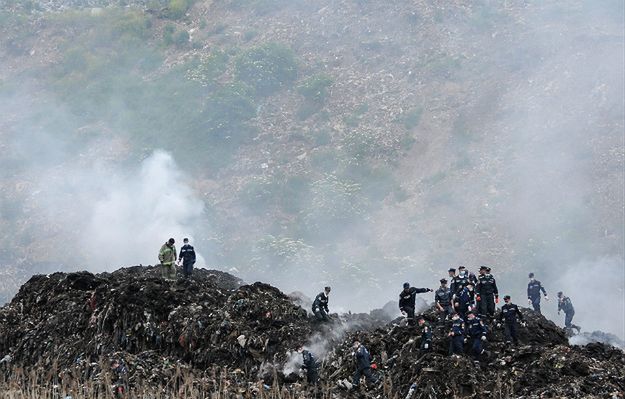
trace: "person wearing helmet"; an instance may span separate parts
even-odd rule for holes
[[[545,289],[542,285],[540,281],[536,280],[534,273],[529,273],[529,281],[527,289],[528,303],[532,305],[535,312],[541,313],[540,300],[541,302],[541,290],[547,302],[549,299],[547,293]]]
[[[558,295],[558,316],[562,310],[565,314],[565,328],[570,331],[574,328],[579,332],[582,329],[578,326],[572,324],[573,316],[575,315],[575,311],[571,299],[563,294],[563,292],[558,292],[557,297]]]
[[[175,263],[177,258],[177,254],[175,246],[175,242],[174,238],[170,238],[165,244],[163,244],[159,252],[158,258],[160,262],[161,268],[161,272],[164,279],[169,280],[176,280],[176,274]]]
[[[421,288],[411,287],[407,281],[403,286],[403,290],[399,293],[399,308],[402,313],[406,315],[409,324],[414,325],[415,308],[416,294],[428,292],[432,292],[433,290],[429,288]]]

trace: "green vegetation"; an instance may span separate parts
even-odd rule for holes
[[[179,19],[184,17],[194,2],[194,0],[170,0],[168,5],[165,11],[165,17],[173,19]]]
[[[189,33],[185,29],[180,30],[176,30],[174,25],[169,24],[165,26],[163,33],[163,40],[166,45],[176,45],[181,47],[189,43],[190,37]]]
[[[333,83],[333,79],[329,76],[325,74],[319,74],[310,77],[305,80],[298,88],[298,92],[308,101],[318,103],[322,103],[326,100],[327,90]]]
[[[275,43],[269,43],[243,52],[235,61],[235,78],[245,83],[254,89],[257,95],[264,96],[272,94],[281,88],[294,82],[297,77],[297,64],[293,51],[282,45]]]

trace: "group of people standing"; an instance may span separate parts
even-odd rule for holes
[[[196,261],[196,254],[193,246],[189,244],[189,238],[183,238],[183,245],[178,256],[175,244],[175,238],[170,238],[160,248],[158,256],[160,263],[162,277],[166,280],[176,280],[177,275],[176,266],[182,265],[183,278],[190,278],[193,272],[193,268]]]
[[[421,293],[434,292],[435,306],[441,316],[438,321],[451,323],[448,331],[449,341],[449,355],[458,356],[464,353],[466,343],[475,362],[479,362],[484,350],[484,344],[487,340],[489,326],[503,328],[506,344],[518,345],[518,325],[527,326],[518,305],[512,303],[510,295],[503,296],[504,303],[496,317],[496,306],[499,302],[499,289],[490,267],[481,266],[477,277],[463,266],[459,266],[457,271],[453,268],[448,269],[448,278],[440,279],[440,287],[435,291],[429,288],[421,288],[413,287],[407,282],[403,284],[403,288],[399,295],[399,308],[408,326],[414,326],[417,322],[421,332],[420,351],[429,352],[433,350],[433,330],[430,324],[422,315],[415,319],[416,295]],[[353,344],[353,352],[356,370],[353,377],[352,386],[357,388],[363,375],[369,385],[375,383],[376,379],[371,369],[371,356],[368,349],[357,339]],[[527,300],[535,312],[541,313],[540,303],[542,298],[549,300],[547,293],[541,282],[535,279],[534,273],[530,273],[527,289]],[[323,322],[331,320],[328,307],[330,287],[325,287],[323,292],[318,294],[312,304],[312,311],[318,321]],[[307,372],[308,382],[314,384],[318,382],[318,370],[319,364],[314,355],[300,346],[299,350],[303,357],[303,367]],[[558,291],[558,313],[565,311],[565,329],[581,329],[571,322],[575,313],[571,300]]]
[[[459,266],[457,271],[453,268],[448,269],[448,278],[440,279],[440,287],[435,291],[429,288],[421,288],[413,287],[407,282],[403,284],[403,288],[399,295],[399,308],[409,326],[414,326],[417,322],[421,330],[421,352],[432,352],[433,329],[422,315],[415,319],[416,294],[434,292],[435,307],[442,316],[439,320],[450,322],[450,327],[447,335],[450,337],[449,354],[455,356],[462,354],[467,343],[474,360],[478,362],[484,350],[482,345],[487,339],[488,325],[495,325],[499,329],[503,325],[506,343],[518,345],[517,323],[525,326],[523,315],[518,306],[512,303],[509,295],[503,296],[504,304],[495,321],[496,305],[499,301],[499,289],[490,267],[481,266],[477,277],[463,266]],[[161,266],[161,273],[165,280],[176,280],[176,266],[182,265],[183,278],[191,278],[196,260],[195,250],[189,243],[188,238],[184,238],[180,254],[176,251],[174,238],[170,238],[161,248],[158,256]],[[372,372],[371,357],[368,349],[357,339],[353,344],[356,369],[353,378],[352,386],[357,388],[363,375],[369,384],[376,383],[376,378]],[[530,273],[527,289],[527,300],[536,312],[541,313],[541,299],[550,300],[541,282],[535,279],[534,273]],[[331,287],[327,286],[315,298],[312,305],[312,312],[318,322],[327,322],[331,320],[328,304]],[[319,363],[313,354],[301,345],[298,349],[303,358],[303,369],[306,370],[308,383],[315,384],[319,381],[318,371]],[[562,310],[565,314],[565,328],[569,330],[576,328],[579,333],[580,328],[571,322],[575,313],[571,300],[558,291],[558,315]]]

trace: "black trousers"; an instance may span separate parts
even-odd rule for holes
[[[472,355],[474,359],[479,360],[481,354],[483,349],[483,341],[481,340],[481,336],[477,336],[479,337],[471,337],[471,349]]]
[[[574,310],[573,312],[565,313],[565,327],[570,328],[572,328],[573,327],[572,320],[575,313]]]
[[[514,344],[518,344],[518,338],[517,333],[516,322],[511,323],[507,322],[504,325],[504,330],[506,341],[506,343],[514,342]]]
[[[182,266],[183,272],[183,276],[185,277],[189,277],[192,275],[194,263],[192,262],[183,262],[183,268]]]
[[[357,369],[353,377],[353,381],[352,382],[354,387],[358,387],[359,386],[361,377],[364,375],[367,383],[369,384],[373,384],[377,381],[376,380],[373,375],[370,367],[366,367],[368,368],[357,368]]]
[[[487,295],[482,295],[480,299],[482,299],[478,303],[478,311],[481,316],[490,316],[490,317],[494,316],[495,310],[495,301],[494,294],[485,294]]]
[[[541,313],[541,309],[540,302],[541,299],[539,295],[538,297],[534,298],[530,298],[532,306],[535,312]]]
[[[455,354],[463,354],[464,352],[464,338],[461,334],[460,336],[452,336],[451,338],[449,352],[450,355]]]
[[[406,306],[402,309],[406,312],[407,316],[407,320],[409,324],[413,325],[414,323],[415,312],[415,308],[414,307]]]
[[[318,375],[318,371],[316,367],[312,367],[314,368],[308,368],[307,371],[307,382],[310,384],[317,384],[319,379]]]
[[[318,321],[328,321],[330,320],[328,315],[326,311],[323,309],[319,308],[319,309],[314,311],[315,316]]]

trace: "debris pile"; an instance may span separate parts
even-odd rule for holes
[[[353,374],[352,341],[357,338],[366,345],[372,354],[379,378],[386,382],[361,393],[362,397],[376,397],[392,386],[395,394],[409,398],[482,397],[500,398],[607,397],[621,398],[625,389],[625,357],[622,350],[602,343],[593,343],[583,347],[569,345],[564,330],[534,311],[522,309],[528,326],[519,328],[520,345],[516,347],[505,344],[503,329],[497,327],[496,321],[487,322],[489,331],[484,353],[477,364],[470,356],[454,357],[449,356],[449,339],[450,322],[443,319],[431,308],[423,315],[433,328],[433,352],[425,353],[420,351],[421,328],[417,326],[408,326],[399,319],[385,328],[352,334],[327,357],[323,377],[337,380],[335,391],[350,388]],[[465,344],[465,353],[469,353],[470,344]]]
[[[0,353],[10,355],[13,364],[43,367],[57,366],[62,369],[79,364],[97,366],[99,362],[120,358],[127,363],[131,379],[162,379],[171,376],[171,368],[181,364],[185,367],[201,370],[216,366],[242,370],[250,380],[255,380],[263,364],[279,364],[284,361],[287,351],[309,335],[311,330],[306,311],[295,305],[278,289],[262,283],[242,285],[242,281],[226,273],[198,269],[191,280],[163,281],[157,268],[137,266],[95,275],[88,272],[62,273],[34,276],[22,287],[10,304],[0,310]]]
[[[522,309],[527,326],[519,328],[520,346],[510,346],[505,343],[503,332],[494,321],[488,321],[487,349],[478,363],[468,356],[448,356],[450,322],[428,307],[422,314],[433,330],[433,351],[425,353],[420,350],[421,327],[407,325],[406,319],[384,320],[391,310],[360,314],[332,315],[332,322],[315,324],[313,316],[276,288],[260,282],[248,285],[228,273],[198,269],[190,280],[164,281],[157,268],[137,266],[95,275],[87,272],[36,275],[24,284],[10,304],[0,310],[0,386],[7,377],[13,381],[33,381],[27,372],[21,380],[9,371],[24,367],[29,371],[45,370],[39,376],[54,376],[62,382],[52,386],[63,387],[62,381],[79,379],[83,394],[71,389],[75,398],[87,398],[103,386],[114,387],[118,380],[138,397],[154,397],[150,393],[137,395],[138,389],[170,389],[169,393],[192,392],[219,394],[223,398],[259,397],[266,390],[276,397],[312,397],[319,394],[329,398],[363,397],[438,398],[464,397],[476,398],[621,397],[625,389],[625,358],[622,349],[595,342],[582,346],[570,346],[563,330],[539,314],[527,309]],[[350,387],[354,370],[352,342],[357,337],[371,352],[379,382],[373,386]],[[301,355],[293,350],[300,344],[305,345],[320,361],[321,386],[309,386],[298,372]]]

